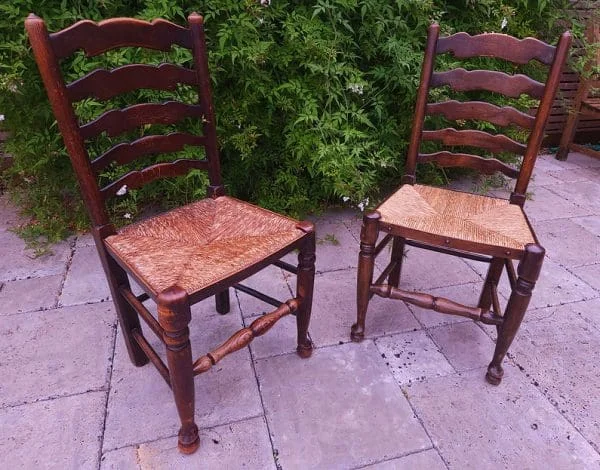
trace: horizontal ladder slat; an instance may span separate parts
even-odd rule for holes
[[[163,103],[145,103],[135,105],[122,109],[109,110],[91,122],[85,124],[80,127],[81,133],[84,139],[88,140],[97,136],[104,132],[111,137],[147,124],[162,124],[166,125],[175,123],[189,117],[202,118],[204,113],[202,105],[194,105],[174,101],[170,101]]]
[[[97,69],[66,86],[71,100],[75,102],[89,97],[101,100],[107,100],[121,94],[140,89],[167,90],[175,90],[178,83],[193,86],[197,84],[197,76],[195,71],[175,64],[164,63],[157,66],[144,64],[135,64],[127,65],[110,70],[104,69]]]
[[[428,154],[418,154],[417,158],[417,162],[421,163],[426,162],[433,162],[442,167],[466,167],[475,169],[485,174],[491,174],[500,172],[509,177],[514,178],[518,178],[519,171],[494,158],[486,158],[474,155],[461,153],[455,153],[444,151]]]
[[[482,131],[474,130],[457,130],[453,128],[446,128],[439,130],[422,132],[422,139],[425,140],[441,141],[444,145],[451,146],[463,146],[478,147],[494,153],[507,152],[523,155],[526,150],[526,146],[513,140],[503,134],[493,135]]]
[[[485,70],[478,70],[468,71],[462,68],[458,68],[449,71],[439,72],[433,72],[430,84],[433,87],[449,86],[456,91],[472,91],[481,90],[499,93],[512,98],[517,98],[522,94],[528,94],[534,98],[541,99],[544,92],[545,85],[522,74],[510,75],[502,72]]]
[[[101,194],[105,200],[116,195],[124,186],[126,190],[138,188],[149,182],[162,178],[180,176],[192,169],[199,169],[208,170],[208,164],[206,160],[179,159],[171,163],[160,163],[146,168],[140,171],[132,171],[101,189]]]
[[[476,101],[462,102],[453,100],[443,102],[427,104],[426,109],[426,115],[442,115],[451,120],[462,120],[466,119],[479,120],[483,120],[501,126],[507,126],[514,124],[527,129],[532,129],[535,122],[535,118],[520,111],[510,106],[497,106],[490,103]]]
[[[204,136],[200,136],[179,132],[175,132],[165,135],[152,135],[143,137],[132,142],[123,142],[111,148],[103,154],[92,161],[92,167],[94,171],[98,173],[112,163],[116,163],[120,165],[124,165],[133,161],[139,157],[161,153],[170,153],[182,151],[187,146],[201,146],[205,144],[206,140]]]

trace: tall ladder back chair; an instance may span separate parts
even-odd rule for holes
[[[474,36],[459,33],[446,37],[439,37],[439,25],[433,24],[429,28],[413,125],[402,186],[374,210],[363,216],[357,283],[357,322],[352,326],[351,337],[355,342],[364,339],[366,314],[370,298],[375,294],[386,298],[397,299],[442,313],[467,317],[497,327],[498,335],[495,351],[486,376],[490,383],[498,385],[503,377],[502,361],[519,327],[540,271],[545,251],[538,241],[522,208],[526,199],[526,190],[541,143],[545,126],[571,42],[570,32],[563,33],[556,48],[533,38],[520,40],[504,34],[482,34]],[[398,288],[404,250],[407,245],[488,263],[489,267],[482,292],[477,306],[469,306],[423,293]],[[441,167],[467,167],[486,174],[500,172],[517,181],[509,200],[415,184],[416,163],[434,162]],[[500,71],[453,69],[434,73],[436,55],[450,53],[458,60],[479,57],[492,57],[523,65],[534,59],[550,67],[545,85],[523,74],[510,75]],[[428,102],[430,88],[447,87],[456,92],[487,91],[515,98],[524,93],[540,100],[535,117],[509,106],[499,106],[483,101],[458,101]],[[440,116],[464,124],[477,119],[502,127],[514,125],[530,132],[526,146],[502,134],[494,135],[478,130],[448,128],[437,130],[423,130],[425,116]],[[421,141],[438,141],[445,147],[477,147],[493,153],[510,152],[523,156],[519,171],[497,159],[444,150],[433,153],[420,153]],[[513,291],[503,314],[497,292],[499,279],[505,267]],[[378,278],[373,280],[375,258],[392,241],[391,260]],[[516,273],[512,260],[519,261]],[[385,236],[377,243],[381,231]]]
[[[267,331],[282,317],[293,313],[297,322],[297,353],[304,358],[311,356],[312,344],[308,336],[314,280],[315,240],[314,226],[309,222],[299,222],[225,195],[221,176],[202,16],[194,13],[188,17],[188,26],[184,27],[159,19],[149,22],[128,18],[115,18],[99,22],[81,21],[61,31],[49,34],[43,20],[32,14],[26,20],[25,25],[44,84],[80,186],[81,192],[91,219],[93,235],[108,282],[130,359],[137,367],[152,362],[172,390],[181,423],[178,443],[181,453],[193,453],[200,444],[195,418],[194,376],[206,372],[227,354],[242,348]],[[209,184],[207,198],[116,230],[107,213],[106,201],[126,190],[138,188],[159,178],[179,176],[198,169],[208,171]],[[274,306],[275,310],[255,320],[212,351],[193,361],[188,325],[192,320],[190,305],[215,295],[217,312],[224,314],[229,311],[229,287],[237,288]],[[131,64],[108,70],[99,68],[67,85],[58,62],[82,49],[89,58],[117,48],[134,47],[169,52],[174,45],[190,50],[193,57],[193,68],[167,63],[157,65]],[[144,103],[107,111],[91,122],[80,123],[73,104],[88,97],[103,101],[138,89],[174,90],[179,83],[197,89],[198,101],[192,104],[175,101]],[[115,145],[93,160],[89,156],[89,142],[104,133],[111,137],[151,124],[174,125],[185,119],[202,120],[202,136],[184,132],[172,132],[165,135],[147,135]],[[237,283],[271,264],[297,274],[297,296],[284,302]],[[204,148],[204,156],[154,164],[138,170],[132,170],[102,188],[99,184],[99,174],[111,165],[125,165],[151,155],[178,152],[188,146]],[[167,367],[142,333],[139,317],[166,346]],[[299,250],[297,267],[279,259],[293,250]],[[132,291],[128,275],[141,286],[144,293],[136,296]],[[157,319],[143,304],[147,299],[157,303]]]

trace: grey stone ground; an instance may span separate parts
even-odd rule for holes
[[[600,321],[600,162],[574,153],[565,163],[544,155],[538,162],[526,209],[548,254],[528,315],[512,347],[502,385],[496,388],[484,382],[484,373],[493,351],[494,329],[457,317],[451,317],[375,297],[369,308],[367,339],[361,344],[349,343],[349,329],[354,317],[355,277],[360,217],[353,212],[329,213],[317,220],[318,239],[316,288],[311,333],[317,348],[311,360],[300,360],[294,353],[294,320],[285,319],[249,347],[226,358],[210,372],[197,378],[197,420],[201,428],[201,449],[192,456],[182,456],[176,451],[177,415],[168,389],[151,365],[138,369],[129,364],[91,237],[84,235],[54,246],[52,255],[33,259],[9,228],[20,221],[5,197],[0,199],[0,468],[116,469],[153,468],[347,469],[600,468]],[[484,266],[410,248],[404,270],[402,285],[465,301],[474,301],[482,282]],[[264,311],[265,306],[241,293],[233,297],[231,314],[220,316],[214,312],[212,300],[196,306],[191,329],[195,355],[203,354]],[[289,298],[294,279],[272,267],[250,280],[279,298]],[[503,282],[501,294],[506,298],[507,286]]]

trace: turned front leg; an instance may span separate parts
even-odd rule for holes
[[[375,245],[378,235],[378,222],[380,218],[380,213],[373,211],[364,215],[361,233],[361,240],[358,264],[357,287],[357,321],[351,328],[351,339],[356,342],[360,342],[364,337],[366,314],[370,297],[370,288],[373,278],[375,252]]]
[[[518,278],[514,289],[513,289],[506,308],[503,322],[499,329],[494,355],[492,360],[488,367],[486,378],[488,382],[494,385],[500,384],[504,373],[502,366],[502,362],[519,328],[528,305],[536,282],[539,276],[545,252],[544,248],[535,244],[528,244],[523,258],[520,262],[518,268]]]
[[[191,313],[187,293],[176,285],[160,293],[158,300],[158,312],[159,322],[164,331],[163,337],[166,347],[166,351],[172,389],[181,424],[178,437],[178,448],[182,453],[190,454],[196,451],[199,446],[198,428],[194,421],[195,405],[195,397],[193,364],[188,325],[191,320]]]
[[[304,222],[298,227],[308,234],[301,247],[298,257],[298,266],[296,296],[299,300],[299,307],[296,314],[297,330],[297,354],[303,358],[311,357],[313,346],[308,334],[308,329],[310,321],[312,306],[315,271],[315,239],[314,224]]]

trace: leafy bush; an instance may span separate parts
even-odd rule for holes
[[[254,0],[182,1],[152,0],[103,2],[59,0],[40,2],[17,0],[0,4],[0,108],[6,117],[5,126],[13,135],[5,148],[15,156],[15,164],[7,176],[8,184],[20,205],[34,217],[33,233],[43,233],[54,239],[85,225],[85,217],[70,166],[27,43],[22,21],[31,10],[47,20],[49,29],[55,31],[83,18],[98,20],[114,16],[133,16],[145,19],[162,17],[184,25],[187,13],[196,10],[205,16],[224,176],[229,193],[277,210],[297,215],[343,199],[355,204],[400,180],[409,135],[427,27],[433,19],[441,22],[443,35],[463,30],[472,33],[503,30],[518,37],[534,36],[555,42],[557,19],[563,18],[567,0],[460,0],[436,2],[432,0],[273,0],[269,2]],[[191,177],[157,184],[116,207],[115,211],[135,213],[151,200],[169,204],[199,196],[204,179],[195,174]],[[89,101],[78,107],[82,115],[90,116],[97,112],[97,103]],[[423,165],[424,176],[430,180],[440,179],[440,172]],[[120,57],[124,60],[135,52],[126,49]]]

